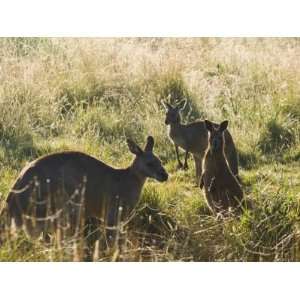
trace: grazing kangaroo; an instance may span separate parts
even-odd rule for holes
[[[187,102],[182,102],[174,107],[169,103],[162,101],[163,104],[166,110],[166,115],[165,124],[169,126],[169,136],[174,144],[178,163],[178,168],[182,168],[187,169],[188,167],[187,161],[189,152],[193,154],[195,164],[197,185],[198,184],[202,171],[202,162],[208,143],[208,133],[204,121],[199,121],[188,124],[187,125],[181,124],[180,111],[184,109]],[[238,176],[238,162],[236,149],[232,137],[227,129],[224,134],[226,143],[225,149],[225,153],[232,171],[235,176]],[[179,157],[179,153],[178,149],[179,147],[185,150],[185,160],[183,166]]]
[[[68,211],[69,223],[73,224],[77,220],[76,209],[82,202],[84,210],[83,220],[91,218],[104,219],[107,226],[115,226],[117,222],[119,207],[123,206],[123,213],[128,214],[134,208],[138,201],[144,184],[148,177],[163,182],[167,180],[168,176],[159,159],[153,152],[154,140],[150,135],[143,151],[136,143],[128,138],[127,142],[129,149],[136,156],[129,168],[121,169],[116,169],[84,153],[70,151],[51,154],[40,158],[32,162],[22,170],[7,198],[7,213],[9,220],[13,220],[17,227],[24,227],[29,236],[36,237],[45,232],[48,226],[49,210],[52,216],[57,216],[63,209]]]
[[[224,152],[226,142],[224,136],[224,132],[228,125],[228,121],[223,121],[219,126],[215,126],[212,122],[205,120],[205,125],[209,133],[208,138],[208,145],[203,162],[203,172],[200,181],[200,188],[204,188],[205,196],[209,206],[214,211],[220,211],[228,209],[230,207],[238,207],[243,197],[243,192],[240,185],[230,168]]]

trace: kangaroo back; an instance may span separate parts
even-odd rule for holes
[[[85,207],[81,203],[86,196],[87,178],[89,178],[89,184],[91,188],[94,184],[95,178],[101,178],[104,174],[112,171],[110,167],[92,157],[80,152],[63,152],[49,155],[41,158],[31,163],[23,169],[12,188],[7,198],[7,202],[8,214],[18,228],[24,226],[30,236],[36,237],[47,228],[60,226],[65,227],[69,227],[70,231],[73,231],[80,213],[84,211]],[[93,195],[90,200],[94,199],[97,196]],[[97,193],[96,188],[93,193]]]
[[[224,133],[225,143],[224,152],[230,168],[233,174],[237,177],[238,177],[238,156],[236,148],[232,137],[229,131],[227,129]]]

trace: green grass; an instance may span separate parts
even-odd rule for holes
[[[157,261],[300,261],[300,251],[300,84],[299,39],[169,39],[163,38],[145,39],[71,39],[1,38],[0,43],[1,71],[0,92],[0,199],[3,206],[5,198],[17,175],[26,163],[44,154],[67,149],[82,150],[116,167],[126,167],[132,159],[125,142],[129,136],[142,145],[149,134],[155,137],[155,153],[159,155],[170,175],[170,180],[163,184],[150,180],[146,184],[135,215],[122,231],[119,248],[114,250],[100,249],[96,260]],[[172,102],[187,98],[188,104],[183,113],[184,123],[200,118],[208,118],[217,122],[227,119],[240,155],[240,171],[246,198],[252,207],[244,210],[240,216],[215,217],[209,212],[200,188],[194,188],[194,168],[192,160],[188,171],[177,171],[175,152],[168,138],[164,122],[164,111],[160,101],[164,98]],[[19,233],[15,239],[4,238],[0,250],[0,261],[39,261],[74,260],[77,256],[73,246],[58,247],[31,240]]]

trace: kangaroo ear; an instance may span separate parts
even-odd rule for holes
[[[187,100],[186,100],[182,101],[182,102],[178,104],[176,108],[180,110],[184,110],[186,106],[187,102]]]
[[[143,150],[133,141],[131,139],[127,139],[127,144],[129,148],[129,149],[131,152],[132,153],[138,156],[142,154],[143,154]]]
[[[144,150],[146,152],[150,151],[151,152],[153,151],[154,143],[154,138],[152,136],[148,136],[147,138],[147,142]]]
[[[219,130],[223,132],[223,131],[227,129],[228,124],[228,120],[226,120],[222,122],[219,127]]]
[[[203,121],[205,122],[205,126],[207,130],[211,132],[213,129],[213,124],[208,120]]]
[[[163,100],[161,100],[161,103],[166,111],[168,111],[169,107],[169,104]]]
[[[161,102],[167,112],[169,109],[173,109],[172,105],[167,102],[163,100],[161,100]]]

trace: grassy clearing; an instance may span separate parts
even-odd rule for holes
[[[75,149],[87,152],[112,165],[122,167],[127,166],[132,158],[125,143],[125,137],[131,137],[140,143],[144,142],[147,135],[153,135],[156,141],[155,150],[162,160],[171,176],[167,183],[162,184],[149,180],[146,184],[137,214],[124,230],[117,250],[99,250],[96,260],[207,261],[300,261],[300,86],[299,39],[141,39],[70,39],[2,38],[0,42],[0,199],[4,200],[18,173],[26,163],[43,154],[66,149]],[[218,122],[226,118],[230,121],[229,127],[239,151],[241,175],[246,197],[253,202],[253,209],[246,209],[240,217],[216,218],[209,213],[202,194],[193,184],[194,168],[191,160],[188,172],[176,171],[175,153],[166,133],[163,108],[160,102],[161,98],[168,98],[172,102],[185,98],[190,102],[183,113],[184,122],[206,117]],[[48,246],[38,241],[28,240],[21,232],[15,240],[5,240],[0,249],[0,261],[39,261],[74,260],[77,256],[73,246],[60,248],[56,245]]]

